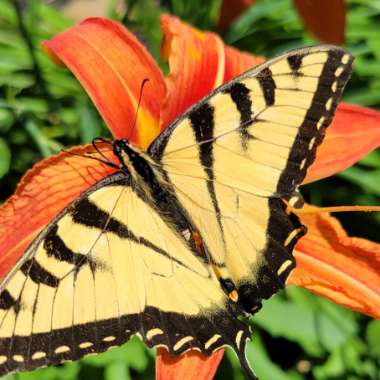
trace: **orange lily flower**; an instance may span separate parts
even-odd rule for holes
[[[44,43],[44,48],[54,60],[67,66],[83,85],[115,138],[127,138],[144,148],[179,115],[213,89],[244,71],[262,62],[265,58],[252,56],[225,45],[216,34],[198,31],[174,17],[165,15],[160,19],[164,37],[161,51],[163,58],[168,60],[170,72],[166,78],[144,46],[120,24],[106,19],[96,18],[88,19]],[[353,309],[380,319],[380,245],[364,239],[348,238],[336,220],[327,214],[301,214],[302,221],[310,230],[295,248],[297,267],[287,283],[301,286]],[[22,179],[15,193],[0,209],[0,276],[4,276],[47,223],[82,192],[115,170],[96,161],[77,156],[93,150],[88,145],[76,147],[44,160],[33,167]],[[339,108],[305,181],[309,182],[335,173],[348,167],[380,144],[380,113],[357,106],[342,104]],[[208,358],[192,351],[179,358],[172,358],[161,348],[157,360],[157,379],[173,380],[179,378],[203,380],[212,378],[223,355],[223,349]],[[136,113],[141,84],[145,78],[150,78],[145,87],[136,122],[136,128],[132,128]],[[350,151],[341,150],[349,144]]]

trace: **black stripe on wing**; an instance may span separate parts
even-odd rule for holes
[[[252,124],[253,111],[252,108],[252,103],[251,99],[249,95],[250,91],[244,84],[240,82],[235,82],[223,92],[230,94],[231,98],[235,104],[237,108],[240,113],[240,132],[241,144],[244,152],[248,149],[248,141],[252,138],[248,131],[249,126]]]
[[[74,222],[99,229],[100,234],[101,233],[109,232],[114,234],[122,239],[126,239],[131,241],[134,243],[139,244],[173,261],[182,266],[187,267],[186,265],[172,256],[167,252],[142,236],[138,236],[131,231],[125,224],[117,220],[105,211],[100,209],[97,205],[93,203],[86,197],[75,204],[76,205],[69,210],[71,214]]]
[[[56,260],[64,262],[75,265],[77,272],[83,265],[90,264],[91,267],[95,267],[95,263],[90,256],[86,255],[86,252],[80,253],[76,253],[67,247],[65,243],[62,239],[58,234],[58,226],[54,224],[47,234],[44,240],[43,246],[47,253],[48,257],[54,257]]]
[[[213,168],[214,162],[213,150],[214,138],[214,109],[207,101],[189,113],[189,117],[199,150],[200,160],[205,172],[208,176],[207,187],[213,206],[218,224],[223,237],[223,226],[221,220],[221,213],[214,186],[214,172]]]
[[[305,55],[305,54],[300,53],[298,54],[289,55],[287,58],[287,61],[292,71],[293,76],[298,76],[300,75],[299,71],[302,65],[302,61]]]
[[[28,260],[22,265],[20,269],[23,274],[28,277],[37,284],[41,283],[47,285],[47,286],[56,288],[59,284],[59,280],[56,276],[51,273],[38,263],[36,259],[33,258]]]
[[[275,91],[276,85],[274,80],[272,74],[271,70],[267,67],[260,71],[258,75],[257,74],[257,79],[259,83],[263,93],[266,105],[266,107],[269,107],[273,105],[275,101]]]
[[[342,49],[332,49],[327,51],[328,57],[324,65],[311,105],[299,130],[292,148],[290,152],[287,165],[281,175],[277,188],[277,193],[281,195],[287,195],[292,193],[299,184],[301,184],[306,175],[307,169],[315,159],[317,148],[323,140],[326,129],[331,122],[345,85],[351,75],[353,58],[350,54]],[[295,75],[297,75],[298,70],[302,67],[302,61],[303,55],[295,53],[287,58]],[[294,167],[294,162],[299,163],[299,167]],[[337,75],[337,69],[341,69],[341,73]],[[342,61],[343,58],[347,59],[347,63]],[[332,91],[335,85],[337,90]]]
[[[10,294],[8,290],[4,289],[2,293],[1,291],[0,298],[0,309],[4,310],[8,310],[12,308],[14,308],[15,312],[17,313],[20,309],[20,304],[18,300],[14,299],[14,297]]]

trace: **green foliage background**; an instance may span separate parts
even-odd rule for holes
[[[88,142],[96,136],[107,136],[107,130],[86,94],[69,72],[52,64],[40,49],[40,43],[73,24],[53,7],[36,0],[23,2],[22,16],[26,32],[23,36],[13,0],[0,0],[0,199],[4,200],[12,193],[22,174],[40,159],[58,152],[64,147]],[[298,288],[291,287],[265,302],[263,310],[251,319],[254,337],[247,350],[248,357],[261,380],[341,379],[354,380],[380,380],[380,322],[348,310]],[[244,13],[223,36],[225,41],[247,51],[269,57],[288,49],[317,43],[303,28],[290,0],[258,0],[255,5]],[[348,0],[347,4],[348,12],[346,44],[356,57],[353,76],[344,95],[346,101],[380,109],[380,2],[376,0]],[[148,349],[136,338],[125,345],[97,356],[84,358],[80,361],[27,373],[8,375],[6,380],[40,380],[103,379],[107,380],[154,379],[154,351]],[[159,13],[170,12],[201,28],[214,30],[221,2],[196,0],[180,1],[131,0],[127,4],[127,14],[119,15],[115,10],[115,1],[110,1],[109,16],[121,20],[143,40],[165,70],[165,66],[159,59],[160,40]],[[355,166],[332,178],[304,187],[304,195],[309,202],[321,205],[358,204],[380,204],[380,151],[375,151]],[[347,214],[339,217],[350,234],[379,241],[380,214]],[[232,352],[227,352],[217,375],[218,380],[224,379],[243,380],[240,368]],[[32,51],[27,46],[28,39],[34,47]]]

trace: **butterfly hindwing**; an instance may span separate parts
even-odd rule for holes
[[[352,56],[343,49],[327,45],[295,50],[285,54],[245,73],[220,88],[193,107],[171,126],[151,145],[149,152],[162,166],[162,170],[168,182],[173,187],[180,202],[190,214],[214,260],[227,269],[220,275],[230,277],[240,290],[241,302],[247,311],[256,311],[260,306],[260,300],[268,297],[284,285],[288,275],[295,264],[292,252],[295,243],[306,232],[296,216],[286,211],[286,206],[282,199],[290,200],[305,176],[307,169],[314,160],[317,149],[332,118],[338,101],[351,72]]]
[[[124,342],[137,333],[149,346],[163,345],[175,355],[192,348],[208,353],[225,344],[232,345],[243,357],[245,341],[249,336],[249,329],[228,310],[229,301],[207,265],[193,254],[180,234],[173,230],[168,222],[135,186],[131,187],[128,175],[118,173],[97,184],[56,218],[31,246],[25,256],[2,284],[0,296],[0,375],[16,370],[28,370],[38,367],[77,359],[86,354],[101,352]]]

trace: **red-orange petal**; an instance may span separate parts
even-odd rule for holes
[[[380,318],[380,244],[362,238],[349,237],[336,219],[328,214],[300,215],[302,221],[308,228],[308,233],[300,240],[295,249],[295,254],[297,266],[288,279],[288,284],[301,286],[311,291],[347,307],[369,315],[375,318]]]
[[[313,35],[319,39],[320,41],[339,45],[343,45],[344,39],[346,16],[345,0],[311,0],[307,1],[303,0],[293,0],[293,4],[297,9],[306,29],[310,31]]]
[[[221,6],[218,24],[219,29],[224,30],[228,28],[231,24],[236,19],[247,9],[254,3],[254,0],[223,0]]]
[[[196,351],[190,351],[180,356],[176,357],[169,354],[166,349],[162,348],[157,349],[156,370],[156,380],[176,380],[180,379],[193,380],[209,380],[213,379],[224,353],[223,349],[218,350],[210,356],[203,355]]]
[[[317,155],[315,161],[308,170],[304,183],[308,183],[332,175],[345,169],[351,166],[371,151],[380,146],[380,112],[359,106],[341,103],[338,107],[333,121],[326,131],[325,139],[317,151]]]
[[[44,42],[44,46],[48,51],[50,56],[54,55],[70,69],[82,84],[110,129],[115,138],[128,138],[144,148],[159,134],[159,121],[161,104],[166,92],[164,78],[159,68],[145,47],[138,41],[136,37],[120,24],[111,20],[102,18],[89,18],[81,23],[59,34],[50,40]],[[146,77],[150,81],[145,85],[137,121],[136,127],[131,131],[136,115],[137,106],[142,83]]]
[[[167,91],[167,96],[163,105],[162,122],[162,126],[166,127],[188,108],[205,96],[218,86],[223,83],[225,58],[224,49],[224,45],[220,37],[213,33],[209,32],[202,32],[181,21],[177,17],[166,15],[161,15],[161,27],[164,34],[161,51],[162,58],[168,60],[170,71],[169,75],[166,79]]]
[[[225,48],[225,64],[224,83],[232,79],[238,75],[264,62],[265,58],[261,56],[255,56],[245,52],[240,51],[230,46],[226,45]]]
[[[13,266],[31,242],[44,227],[64,208],[90,186],[113,171],[110,167],[93,160],[64,153],[50,157],[40,162],[25,174],[18,186],[14,195],[7,200],[0,208],[0,279],[4,276]],[[72,148],[69,152],[82,155],[93,150],[90,146]]]

